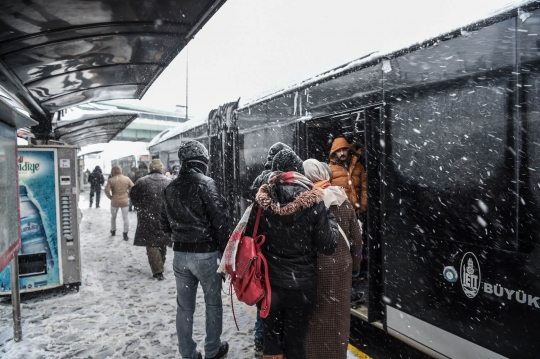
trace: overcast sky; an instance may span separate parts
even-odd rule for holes
[[[154,83],[142,100],[145,105],[166,110],[173,110],[176,104],[186,105],[186,56],[188,60],[188,103],[190,116],[206,116],[210,110],[221,104],[242,98],[241,103],[282,88],[291,83],[306,79],[372,52],[390,47],[397,48],[420,41],[474,21],[495,10],[508,5],[523,2],[519,0],[228,0]]]

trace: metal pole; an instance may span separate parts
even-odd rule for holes
[[[188,63],[189,49],[189,45],[187,45],[186,48],[186,106],[185,104],[186,110],[186,121],[188,121],[189,120],[188,115]]]
[[[14,337],[14,341],[17,342],[21,341],[22,337],[21,322],[20,299],[19,280],[19,271],[18,258],[16,255],[11,262],[11,289],[12,303],[13,315]]]

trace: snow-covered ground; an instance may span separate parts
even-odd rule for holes
[[[129,241],[124,241],[121,236],[122,222],[120,213],[117,219],[117,235],[110,238],[110,201],[102,194],[100,208],[88,208],[89,187],[80,194],[80,206],[83,216],[80,226],[81,233],[82,281],[79,292],[72,290],[54,290],[21,296],[22,342],[13,342],[12,306],[9,297],[0,297],[0,358],[10,359],[111,358],[179,358],[175,328],[176,294],[174,275],[172,269],[173,250],[168,248],[164,282],[153,279],[144,247],[136,247],[132,244],[137,222],[135,211],[129,213],[130,226]],[[255,309],[235,300],[234,307],[240,330],[236,330],[233,319],[227,281],[223,289],[224,318],[222,339],[230,343],[229,359],[254,358],[253,327],[255,320]],[[204,353],[204,300],[199,286],[194,323],[194,337],[200,351]],[[350,359],[357,357],[349,352]]]

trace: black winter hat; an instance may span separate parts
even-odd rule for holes
[[[290,149],[283,149],[276,154],[273,159],[272,166],[272,171],[280,171],[285,172],[294,171],[299,173],[304,174],[303,161]]]
[[[209,155],[208,151],[204,145],[196,140],[192,140],[184,144],[179,148],[178,153],[179,160],[183,162],[187,162],[191,160],[201,161],[207,164],[209,161]]]
[[[283,143],[279,142],[277,142],[271,146],[268,152],[267,161],[265,164],[265,169],[271,169],[272,167],[272,163],[273,159],[277,153],[283,149],[287,149],[292,150],[289,146]]]

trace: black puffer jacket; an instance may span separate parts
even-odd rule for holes
[[[334,216],[327,210],[322,199],[322,191],[318,189],[308,191],[302,186],[295,184],[275,185],[270,193],[266,192],[271,188],[267,185],[263,185],[257,194],[257,198],[250,215],[245,232],[246,235],[252,235],[257,212],[263,195],[270,196],[273,204],[279,204],[279,209],[283,211],[279,215],[271,205],[263,210],[259,226],[258,233],[266,235],[266,241],[262,249],[268,264],[271,287],[276,287],[299,290],[317,287],[317,273],[316,269],[317,253],[328,255],[333,254],[337,245],[339,234],[337,223]],[[305,208],[288,210],[286,205],[295,202]]]
[[[227,215],[227,206],[224,198],[220,195],[214,180],[198,172],[194,169],[180,172],[179,176],[165,188],[161,210],[161,218],[160,222],[161,228],[174,242],[173,247],[175,251],[199,253],[204,253],[218,250],[222,251],[226,246],[230,234]]]

